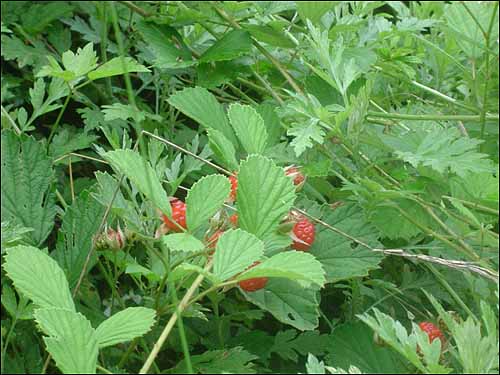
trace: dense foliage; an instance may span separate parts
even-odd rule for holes
[[[498,373],[499,123],[499,45],[498,2],[129,2],[52,2],[2,1],[1,6],[1,150],[2,290],[1,335],[2,373],[121,373],[125,372],[186,373]]]

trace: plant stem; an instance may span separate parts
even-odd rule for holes
[[[439,115],[435,114],[427,115],[402,114],[396,113],[386,113],[380,112],[368,111],[367,116],[378,118],[395,119],[407,120],[424,121],[481,121],[481,115]],[[490,115],[485,115],[485,119],[490,120],[499,120],[499,114],[492,114]]]
[[[49,147],[49,146],[57,128],[58,128],[61,118],[67,107],[72,96],[72,91],[70,91],[57,117],[55,122],[52,126],[47,142],[47,147]]]

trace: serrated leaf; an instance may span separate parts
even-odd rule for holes
[[[190,117],[205,127],[214,129],[219,131],[234,145],[238,143],[233,131],[230,126],[222,105],[218,102],[214,95],[204,88],[197,87],[185,89],[172,95],[168,100],[169,104],[173,106],[186,115]]]
[[[119,75],[126,73],[137,72],[150,72],[150,70],[143,65],[138,63],[137,61],[130,57],[115,57],[97,68],[89,73],[88,76],[90,80],[95,80],[101,78],[114,76]]]
[[[264,244],[257,238],[253,235],[240,229],[226,231],[220,236],[217,242],[214,258],[214,269],[213,273],[222,281],[224,281],[243,271],[257,260],[262,257],[264,250]]]
[[[294,149],[295,153],[297,157],[301,155],[307,148],[313,148],[313,141],[314,141],[322,145],[325,134],[322,128],[313,121],[309,121],[308,123],[298,123],[294,124],[292,128],[287,131],[287,134],[294,137],[294,138],[290,144]]]
[[[132,106],[119,103],[115,103],[111,105],[102,105],[104,116],[104,121],[112,121],[118,119],[124,120],[125,121],[129,119],[134,119],[137,123],[144,121],[145,117],[145,111],[140,111],[136,109]]]
[[[369,270],[376,269],[383,258],[381,254],[365,248],[349,239],[324,227],[317,226],[317,232],[315,241],[310,251],[323,266],[326,272],[326,277],[329,282],[334,282],[355,277],[366,276]],[[356,207],[355,205],[349,204],[337,208],[329,213],[322,220],[349,235],[375,248],[383,246],[377,241],[378,231],[366,221],[360,208]]]
[[[170,203],[166,194],[155,171],[151,166],[149,162],[143,159],[138,153],[131,150],[116,150],[105,153],[104,157],[123,174],[133,182],[141,193],[145,195],[148,199],[166,215],[170,217],[172,216]]]
[[[96,330],[96,336],[100,348],[102,348],[131,340],[135,338],[143,335],[150,330],[155,321],[156,312],[152,309],[141,307],[130,307],[115,314],[100,324]]]
[[[275,28],[268,25],[258,24],[249,24],[242,27],[249,32],[253,37],[259,41],[263,42],[272,46],[284,48],[291,48],[295,47],[294,42],[290,39],[283,33]]]
[[[91,327],[90,322],[80,313],[63,309],[53,309],[39,309],[35,311],[35,318],[40,328],[50,337],[44,337],[44,341],[47,347],[47,351],[51,354],[60,370],[64,373],[71,374],[85,373],[94,374],[96,370],[98,351],[98,347],[95,330]]]
[[[226,34],[219,40],[214,43],[211,47],[200,56],[199,61],[202,62],[208,62],[230,60],[249,53],[252,48],[252,42],[249,32],[242,30],[232,30]]]
[[[47,156],[45,143],[38,141],[31,137],[17,136],[12,131],[3,131],[1,138],[1,177],[2,181],[1,188],[1,220],[15,223],[34,230],[29,236],[33,245],[41,245],[50,233],[54,225],[54,218],[56,213],[55,198],[52,188],[55,179],[51,161]]]
[[[96,200],[86,191],[80,194],[72,205],[68,207],[63,217],[55,252],[54,257],[65,271],[71,288],[76,284],[92,246],[92,240],[100,226],[101,221],[105,211],[105,207]],[[95,264],[97,257],[95,254],[91,257],[86,271],[89,272]]]
[[[219,175],[210,175],[202,178],[195,183],[191,188],[186,198],[186,221],[188,229],[192,232],[214,215],[222,206],[224,202],[228,197],[230,192],[231,186],[229,180],[225,176]]]
[[[39,33],[53,22],[62,18],[68,17],[72,14],[73,6],[66,2],[59,2],[56,1],[52,2],[45,2],[42,4],[31,4],[27,12],[23,14],[22,21],[23,28],[30,34],[35,35]]]
[[[299,283],[285,279],[271,278],[267,283],[265,288],[254,292],[243,292],[246,299],[272,314],[275,318],[300,330],[311,330],[317,327],[319,314],[318,308],[317,289],[313,288],[304,288]]]
[[[262,117],[251,106],[234,103],[236,104],[231,104],[228,110],[228,116],[231,124],[240,142],[245,150],[249,154],[260,154],[265,150],[267,142],[267,132]]]
[[[78,48],[76,54],[69,50],[62,54],[62,62],[65,69],[69,72],[73,73],[75,78],[82,76],[86,74],[97,67],[97,57],[95,52],[93,49],[93,43],[89,43],[82,48]]]
[[[294,251],[288,251],[277,254],[258,265],[245,272],[237,278],[243,280],[259,277],[277,277],[286,278],[294,280],[301,280],[316,284],[321,287],[325,282],[325,273],[320,262],[312,255],[304,252]]]
[[[237,154],[233,145],[221,132],[214,129],[207,129],[207,133],[208,135],[210,148],[216,157],[217,157],[221,160],[221,164],[230,170],[238,170],[238,163],[235,156]]]
[[[64,273],[55,260],[38,249],[30,246],[17,246],[8,249],[3,267],[9,277],[13,282],[16,289],[30,299],[37,305],[44,308],[55,307],[74,311],[75,307],[70,292],[67,280]]]
[[[188,233],[174,233],[162,236],[161,241],[168,247],[172,250],[175,251],[196,252],[201,251],[206,247],[200,240]]]
[[[241,163],[240,170],[238,174],[237,202],[239,217],[239,226],[248,232],[253,234],[262,239],[274,232],[282,218],[287,215],[294,202],[295,196],[295,188],[290,178],[286,177],[282,168],[275,165],[273,161],[265,157],[256,155],[249,157]]]

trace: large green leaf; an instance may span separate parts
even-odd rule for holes
[[[64,273],[55,260],[40,250],[36,248],[28,246],[17,246],[8,249],[3,267],[9,277],[13,282],[16,289],[34,302],[36,306],[45,307],[55,307],[74,311],[75,307],[70,292],[67,280]]]
[[[97,327],[96,332],[97,340],[100,348],[109,346],[128,341],[143,335],[149,331],[154,323],[156,314],[153,309],[142,307],[130,307],[115,314],[103,322]]]
[[[397,373],[404,373],[405,368],[394,354],[389,348],[379,346],[374,344],[373,339],[373,332],[364,323],[359,322],[345,324],[338,326],[330,336],[330,343],[326,347],[330,353],[325,360],[330,366],[343,368],[345,369],[353,365],[357,367],[365,373],[376,373],[380,374]]]
[[[188,194],[186,200],[186,220],[187,226],[190,231],[194,231],[214,215],[222,206],[225,200],[228,198],[231,188],[230,182],[225,176],[219,175],[210,175],[202,178],[193,185]]]
[[[275,318],[300,330],[311,330],[317,327],[319,314],[318,308],[319,302],[317,296],[317,289],[313,288],[304,288],[297,282],[291,280],[272,278],[267,283],[265,288],[254,292],[244,292],[245,298],[256,305],[272,314]]]
[[[286,177],[282,168],[275,165],[273,161],[265,157],[256,155],[249,157],[241,163],[238,179],[237,200],[239,220],[240,227],[262,239],[274,232],[280,222],[288,213],[293,204],[295,197],[295,188],[290,178]]]
[[[311,249],[311,253],[321,262],[325,270],[328,282],[333,282],[354,277],[366,276],[369,270],[377,268],[383,257],[380,253],[374,252],[357,244],[348,238],[326,228],[317,226],[317,233],[315,241]],[[381,247],[377,240],[378,231],[366,221],[362,213],[361,209],[354,205],[350,204],[337,208],[326,215],[322,220],[327,223],[355,238],[373,247]]]
[[[88,74],[89,79],[94,80],[101,78],[114,76],[132,72],[150,72],[150,70],[130,57],[115,57]]]
[[[205,127],[214,129],[219,131],[234,145],[238,144],[233,131],[230,126],[222,105],[218,102],[214,95],[204,88],[197,87],[185,89],[172,95],[168,100],[170,104],[186,115],[190,117]]]
[[[155,171],[151,166],[149,162],[143,159],[138,153],[131,150],[118,150],[105,153],[103,157],[134,183],[140,192],[144,194],[147,198],[167,216],[171,217],[171,207],[166,193],[162,186],[158,177]]]
[[[264,243],[251,234],[240,229],[230,230],[221,235],[218,240],[214,257],[214,274],[222,281],[226,280],[243,271],[257,260],[262,257],[264,250]]]
[[[313,24],[318,24],[322,16],[328,11],[332,9],[334,5],[339,2],[325,1],[301,1],[297,3],[297,10],[299,15],[305,23],[308,18]]]
[[[60,265],[65,271],[71,288],[73,288],[78,280],[88,254],[91,250],[93,237],[99,228],[102,219],[104,215],[105,208],[86,191],[80,194],[72,205],[68,207],[63,217],[62,225],[58,234],[59,236],[54,256]],[[94,265],[98,257],[94,254],[89,263],[87,269],[88,273]]]
[[[98,344],[95,330],[91,327],[90,322],[80,313],[63,309],[51,309],[39,309],[35,311],[35,319],[42,330],[49,337],[44,337],[44,341],[47,347],[47,351],[51,354],[60,370],[64,373],[71,374],[92,374],[96,372],[97,359],[98,353]]]
[[[260,154],[265,150],[267,141],[267,132],[262,117],[251,106],[234,103],[236,104],[231,104],[228,110],[228,115],[230,122],[233,127],[238,138],[243,147],[248,154]]]
[[[28,235],[34,245],[41,245],[53,229],[56,210],[52,188],[55,179],[51,161],[47,156],[45,142],[37,141],[31,137],[19,137],[10,131],[3,131],[1,138],[1,161],[2,165],[1,172],[1,220],[15,223],[27,228],[34,228],[33,232]]]
[[[325,273],[320,262],[312,255],[304,252],[294,251],[288,251],[277,254],[239,276],[238,279],[243,280],[256,277],[279,277],[297,280],[301,280],[316,284],[321,287],[325,282]]]
[[[252,42],[249,32],[242,30],[232,30],[226,34],[219,40],[214,43],[208,50],[203,53],[199,60],[201,62],[211,62],[216,61],[231,60],[242,55],[247,54],[251,51],[252,46]]]

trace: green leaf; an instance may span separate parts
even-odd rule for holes
[[[201,251],[206,247],[203,243],[195,237],[188,233],[175,233],[162,236],[161,241],[169,248],[174,251],[195,252]]]
[[[280,119],[276,113],[274,105],[267,103],[261,103],[256,109],[264,121],[268,137],[267,142],[267,147],[272,146],[278,143],[283,132],[283,128],[280,122]]]
[[[140,111],[132,106],[119,103],[115,103],[111,105],[102,105],[104,116],[104,121],[112,121],[118,119],[126,121],[130,118],[139,123],[145,120],[146,115],[144,111]]]
[[[63,309],[52,309],[39,309],[35,311],[35,319],[40,327],[49,337],[44,337],[44,341],[47,347],[47,351],[51,354],[60,370],[64,373],[71,374],[85,373],[94,374],[96,370],[98,351],[98,346],[95,330],[91,327],[90,322],[80,313]]]
[[[348,368],[352,365],[356,366],[364,373],[380,374],[395,373],[404,373],[405,369],[394,353],[388,348],[375,345],[373,341],[373,333],[363,322],[358,322],[343,324],[336,327],[334,333],[329,336],[331,340],[327,348],[330,354],[326,358],[326,362],[331,366],[343,368]]]
[[[231,104],[228,110],[228,116],[231,124],[238,138],[245,150],[249,154],[260,154],[265,150],[267,141],[267,132],[262,118],[251,106],[234,103],[236,104]]]
[[[42,4],[32,4],[28,9],[27,13],[22,16],[22,23],[24,30],[30,34],[35,35],[42,31],[53,22],[69,16],[72,14],[73,6],[66,2],[61,2],[56,1],[52,2],[45,2]]]
[[[351,240],[322,226],[320,227],[316,226],[317,233],[315,241],[310,251],[323,266],[326,272],[326,277],[329,282],[334,282],[355,277],[360,277],[368,275],[368,271],[377,268],[383,257],[381,254],[370,250],[357,244]],[[352,204],[348,204],[339,207],[327,214],[322,220],[330,225],[375,248],[382,248],[381,244],[377,241],[378,231],[366,221],[362,212],[358,207]]]
[[[150,70],[130,57],[115,57],[88,74],[89,80],[95,80],[101,78],[108,77],[134,72],[150,72]]]
[[[221,104],[219,104],[215,96],[205,89],[200,87],[185,88],[185,89],[172,95],[168,100],[170,104],[189,117],[190,117],[205,127],[220,131],[233,145],[237,144],[237,140],[231,127]]]
[[[195,183],[191,188],[186,198],[186,221],[188,229],[193,232],[201,225],[213,216],[222,206],[225,200],[228,198],[231,188],[230,182],[225,176],[219,175],[210,175],[202,178]]]
[[[3,267],[9,277],[13,282],[16,289],[30,299],[37,305],[41,307],[55,307],[75,311],[75,308],[66,277],[56,261],[37,248],[26,246],[17,246],[8,249]]]
[[[221,132],[214,129],[207,129],[207,133],[208,135],[210,148],[216,157],[220,159],[222,165],[229,169],[229,170],[233,171],[238,169],[238,163],[235,156],[236,152],[233,145]]]
[[[236,374],[253,374],[257,372],[253,369],[252,361],[259,358],[240,347],[221,350],[207,351],[200,355],[191,355],[191,362],[194,373],[207,374],[229,373]],[[176,367],[168,371],[168,373],[180,374],[188,372],[185,360],[182,360]]]
[[[252,47],[252,42],[249,32],[242,30],[232,30],[223,36],[220,40],[216,41],[213,45],[200,56],[199,61],[202,62],[208,62],[230,60],[246,54],[250,54]]]
[[[263,277],[277,277],[286,278],[294,280],[301,280],[316,284],[321,287],[325,282],[325,273],[320,262],[312,255],[304,252],[294,251],[288,251],[277,254],[258,265],[245,272],[237,278],[240,280],[245,280],[250,278]]]
[[[116,150],[105,153],[104,158],[108,161],[135,184],[139,191],[143,194],[168,217],[172,216],[170,203],[166,194],[155,171],[148,162],[141,157],[138,153],[131,150]]]
[[[275,165],[273,161],[264,156],[250,156],[241,163],[240,170],[238,174],[237,202],[239,215],[239,226],[243,229],[253,234],[262,239],[274,232],[282,219],[289,211],[293,204],[295,197],[295,188],[290,178],[286,177],[282,168]]]
[[[433,130],[420,129],[401,135],[397,137],[388,135],[383,135],[382,140],[393,149],[396,156],[409,163],[416,168],[420,166],[427,166],[444,175],[451,171],[464,178],[468,172],[494,172],[494,168],[487,154],[477,153],[477,146],[484,141],[477,139],[464,137],[454,128],[443,129],[436,126]]]
[[[161,25],[145,21],[140,21],[135,24],[141,35],[154,56],[154,63],[157,67],[165,69],[184,68],[194,65],[195,63],[188,48],[182,42],[182,36],[173,28],[166,25]]]
[[[264,250],[264,244],[257,238],[253,235],[240,229],[233,230],[231,229],[222,234],[219,238],[217,242],[214,258],[214,269],[213,273],[222,281],[224,281],[243,271],[254,263],[254,262],[262,257]]]
[[[105,212],[105,208],[86,191],[80,194],[72,205],[68,207],[63,217],[55,252],[54,257],[65,271],[71,288],[75,287],[88,255],[92,247],[92,239],[96,235]],[[87,268],[87,273],[91,270],[97,259],[97,254],[91,258]]]
[[[338,2],[334,1],[301,1],[297,3],[297,10],[299,15],[305,23],[308,18],[313,24],[318,24],[321,18],[325,13],[333,8]]]
[[[115,314],[103,322],[97,327],[96,332],[97,340],[100,348],[102,348],[131,340],[135,338],[143,335],[149,331],[153,325],[155,321],[156,312],[152,309],[141,307],[130,307]]]
[[[9,131],[3,131],[1,138],[1,159],[2,163],[1,174],[1,221],[9,221],[34,230],[30,235],[32,244],[39,246],[43,243],[52,230],[56,213],[55,198],[52,188],[55,179],[51,161],[47,156],[45,143],[26,136],[19,137]]]
[[[272,278],[267,283],[264,289],[253,292],[243,292],[246,299],[263,309],[268,311],[277,319],[283,323],[288,324],[300,330],[311,330],[317,327],[319,314],[318,307],[317,290],[313,288],[303,288],[299,283],[289,280]]]
[[[55,159],[70,153],[76,151],[88,148],[97,140],[97,136],[86,132],[78,131],[78,129],[74,127],[65,126],[55,135],[49,147],[49,154]]]
[[[294,149],[295,153],[297,157],[301,155],[307,148],[313,148],[313,141],[314,141],[322,145],[325,134],[323,130],[316,122],[311,120],[307,123],[295,123],[287,132],[288,136],[293,136],[294,138],[290,144]]]
[[[247,25],[243,25],[243,28],[252,34],[250,35],[259,41],[263,42],[272,46],[284,48],[295,48],[295,43],[282,32],[268,25],[258,24],[249,24]]]

